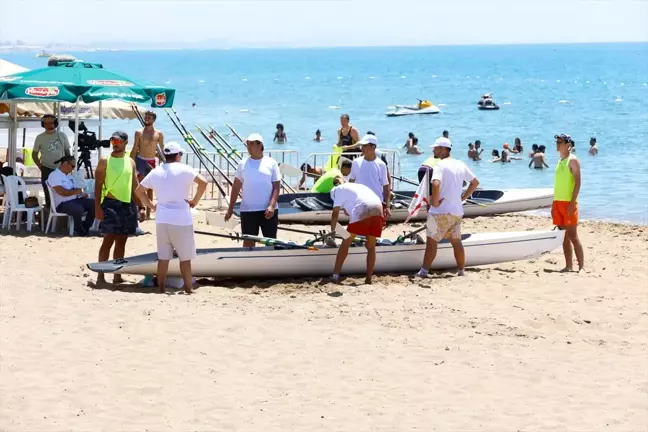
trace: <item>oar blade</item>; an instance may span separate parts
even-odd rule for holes
[[[300,177],[303,175],[303,171],[289,164],[282,163],[280,164],[279,165],[280,171],[284,176],[291,177]]]
[[[344,239],[348,239],[350,236],[349,232],[338,222],[335,228],[335,233]]]

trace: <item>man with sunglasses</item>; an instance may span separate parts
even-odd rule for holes
[[[150,171],[156,167],[156,158],[159,158],[157,151],[159,145],[160,151],[164,151],[164,137],[162,132],[155,129],[154,124],[158,115],[152,110],[147,110],[144,115],[144,128],[135,132],[134,144],[130,154],[131,158],[135,160],[137,171],[138,181],[141,181]],[[148,188],[147,193],[150,201],[153,199],[153,191]],[[146,218],[150,220],[151,208],[146,208]]]
[[[260,229],[265,238],[276,238],[278,226],[278,207],[277,203],[280,187],[281,175],[278,163],[273,159],[263,154],[264,148],[262,135],[254,133],[247,138],[246,143],[249,156],[241,161],[237,168],[230,198],[229,208],[225,216],[225,221],[229,220],[232,216],[235,204],[241,191],[243,195],[240,206],[241,233],[246,235],[257,236]],[[253,247],[256,242],[246,240],[242,243],[244,247]]]
[[[555,171],[554,199],[552,207],[552,215],[553,223],[565,232],[563,247],[566,263],[566,267],[561,271],[566,272],[573,272],[573,252],[575,252],[580,272],[584,269],[584,254],[582,245],[578,236],[577,228],[578,224],[578,197],[581,185],[580,161],[571,151],[574,145],[572,138],[566,134],[555,135],[557,150],[560,154],[560,159],[556,166]]]
[[[110,251],[114,244],[113,259],[122,259],[125,255],[125,247],[128,237],[135,234],[138,222],[138,213],[136,204],[141,205],[135,193],[139,183],[137,179],[135,161],[127,156],[125,151],[129,136],[123,131],[113,133],[110,141],[113,151],[109,156],[100,158],[95,175],[95,214],[97,219],[101,221],[100,231],[103,236],[103,241],[99,251],[99,261],[107,261],[110,256]],[[104,274],[98,273],[97,286],[105,284]],[[113,283],[117,284],[122,282],[122,276],[118,274],[114,276]],[[146,217],[142,206],[139,215],[140,222]]]
[[[46,115],[41,118],[41,125],[46,130],[35,138],[32,155],[35,165],[41,170],[41,179],[44,191],[46,203],[46,207],[51,207],[51,199],[46,184],[50,174],[57,169],[59,160],[64,156],[68,156],[71,154],[69,142],[67,136],[63,133],[59,133],[57,129],[58,121],[56,117],[52,115]]]
[[[64,213],[74,218],[74,227],[75,235],[82,236],[86,236],[94,222],[95,216],[95,202],[80,188],[76,186],[73,174],[76,166],[74,157],[70,155],[66,155],[55,162],[60,165],[48,177],[47,182],[52,189],[53,193],[52,199],[54,204],[53,208],[59,213]],[[85,221],[82,220],[83,215],[87,213]]]

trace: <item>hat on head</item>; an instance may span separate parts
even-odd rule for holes
[[[436,139],[435,143],[433,144],[432,148],[440,147],[444,147],[449,149],[453,148],[451,142],[448,138],[442,137]]]
[[[164,149],[163,151],[165,155],[173,155],[181,153],[183,150],[181,146],[176,142],[174,141],[170,141],[172,142],[169,142],[164,145]]]
[[[570,135],[564,134],[560,134],[553,137],[556,139],[561,139],[567,143],[572,143],[573,145],[573,140]]]
[[[117,131],[112,134],[111,138],[116,138],[122,141],[127,142],[128,142],[128,135],[126,132],[122,131]]]
[[[367,134],[359,141],[358,142],[359,145],[363,145],[370,144],[376,146],[377,146],[378,142],[378,140],[376,136],[371,134]]]
[[[246,144],[249,141],[257,141],[263,144],[264,142],[262,136],[258,133],[253,133],[249,135],[246,140]]]

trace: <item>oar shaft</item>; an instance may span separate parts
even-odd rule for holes
[[[198,234],[230,239],[230,240],[243,241],[247,240],[252,241],[269,246],[284,246],[295,249],[314,250],[318,249],[311,246],[298,245],[296,244],[292,244],[280,240],[262,237],[246,235],[244,234],[239,235],[225,234],[221,234],[209,232],[201,231],[194,231],[194,233]]]

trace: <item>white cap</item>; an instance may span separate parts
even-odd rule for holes
[[[249,141],[257,141],[262,143],[264,142],[262,136],[258,133],[253,133],[249,135],[246,140],[246,144]]]
[[[444,147],[449,149],[453,148],[451,142],[448,138],[442,137],[438,137],[432,147],[433,148],[440,147]]]
[[[378,144],[378,141],[375,135],[367,134],[359,141],[358,140],[358,144],[362,145],[367,144],[371,144],[375,146],[379,145]]]
[[[177,142],[173,141],[164,144],[164,151],[163,151],[165,155],[172,155],[180,153],[184,150],[182,148]]]

